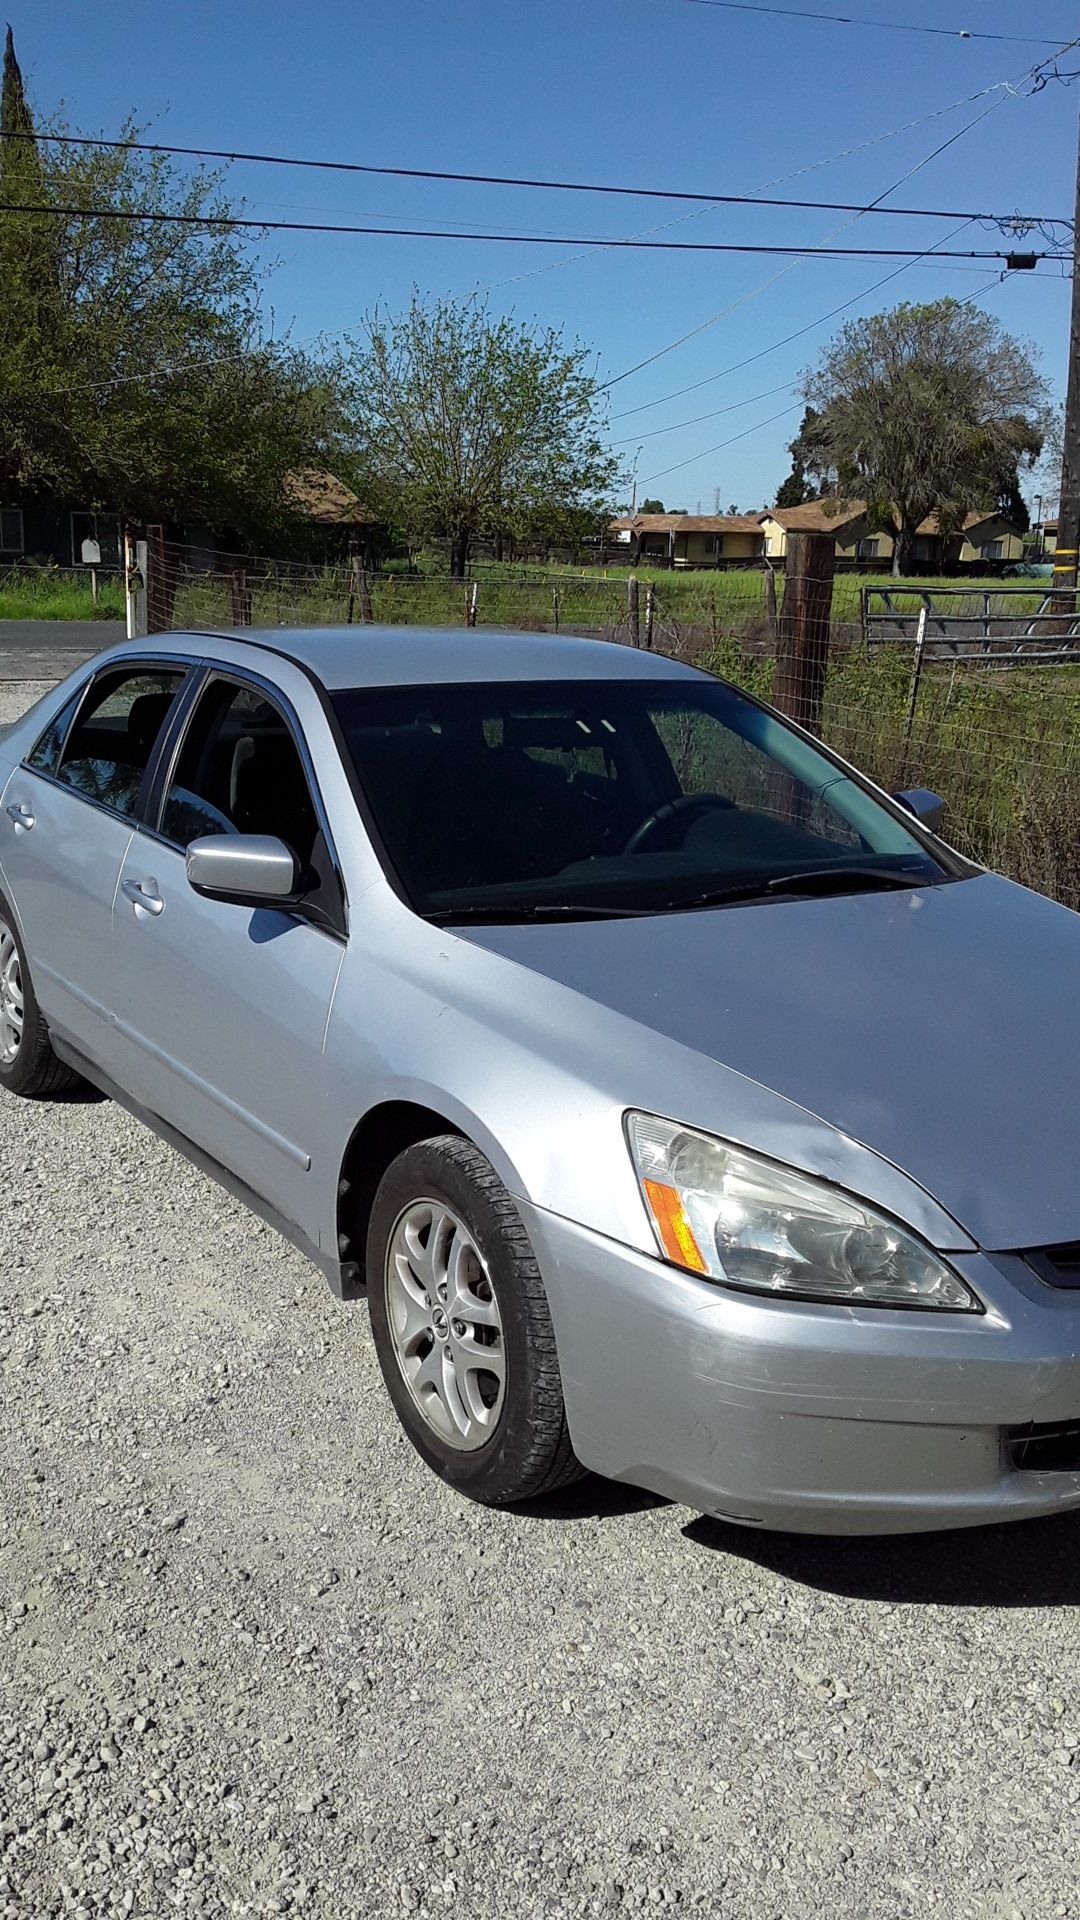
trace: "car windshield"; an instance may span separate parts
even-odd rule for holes
[[[375,828],[415,909],[446,921],[677,910],[705,904],[729,892],[851,891],[871,885],[933,884],[953,876],[897,818],[845,770],[774,716],[719,681],[661,678],[354,689],[331,696]]]

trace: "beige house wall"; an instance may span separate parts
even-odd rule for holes
[[[959,556],[961,563],[975,563],[983,561],[985,546],[1001,540],[1001,551],[992,564],[999,564],[1003,561],[1010,563],[1016,562],[1023,558],[1024,549],[1022,537],[1014,532],[1003,527],[999,531],[991,527],[987,529],[977,529],[980,545],[974,546],[966,536],[961,547]]]
[[[836,556],[840,559],[855,559],[858,540],[866,535],[865,522],[857,521],[840,524],[836,538]],[[780,523],[769,516],[762,521],[762,530],[765,535],[765,553],[770,558],[784,558],[787,551],[787,531]],[[879,552],[883,558],[891,556],[892,544],[887,535],[880,535]]]

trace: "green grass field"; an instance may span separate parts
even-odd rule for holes
[[[82,569],[77,573],[49,568],[34,569],[18,568],[0,574],[0,619],[40,619],[60,621],[121,619],[124,614],[124,594],[118,579],[100,578],[97,602],[93,597],[88,572]]]

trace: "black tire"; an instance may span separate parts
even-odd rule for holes
[[[582,1471],[570,1443],[550,1311],[534,1253],[514,1202],[482,1152],[462,1138],[448,1134],[410,1146],[394,1160],[378,1186],[367,1235],[368,1298],[375,1346],[388,1392],[409,1439],[426,1463],[455,1490],[483,1504],[502,1505],[548,1493],[581,1477]],[[403,1376],[389,1322],[387,1257],[394,1230],[406,1209],[423,1198],[447,1204],[460,1217],[480,1252],[501,1319],[507,1373],[502,1406],[492,1436],[472,1451],[464,1451],[446,1442],[422,1414]]]
[[[13,1059],[6,1063],[0,1058],[0,1088],[25,1098],[49,1098],[66,1092],[80,1084],[80,1076],[53,1052],[47,1026],[36,999],[24,949],[11,913],[4,900],[0,897],[0,935],[9,934],[17,952],[23,1005],[22,1033]]]

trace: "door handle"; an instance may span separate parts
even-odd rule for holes
[[[161,914],[165,905],[164,899],[154,890],[156,883],[152,881],[145,884],[134,879],[124,879],[121,883],[121,891],[136,909],[141,909],[155,917]]]
[[[17,830],[30,831],[35,825],[35,816],[31,808],[24,802],[13,802],[7,806],[6,811]]]

